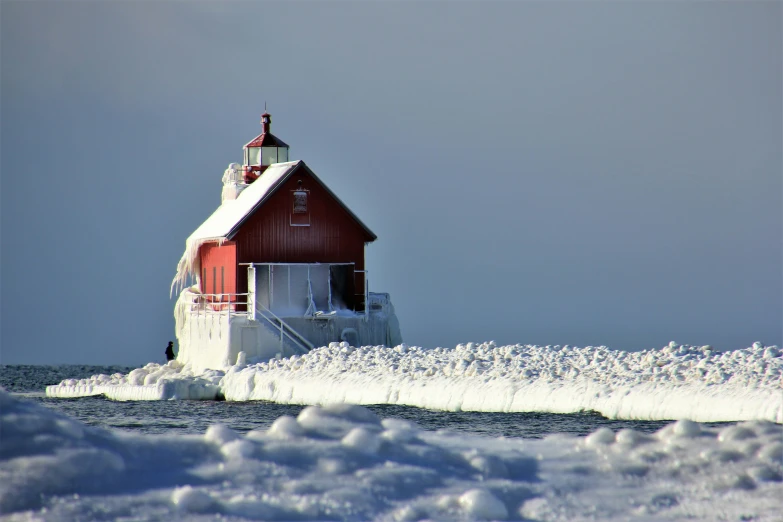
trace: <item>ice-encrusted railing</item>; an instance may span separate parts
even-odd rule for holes
[[[339,303],[334,301],[333,290],[333,267],[355,266],[355,263],[257,263],[238,263],[248,268],[247,276],[249,297],[248,302],[252,301],[254,292],[268,303],[270,309],[280,310],[276,301],[279,294],[282,299],[282,307],[287,302],[290,308],[292,300],[299,300],[307,305],[301,312],[303,316],[315,319],[327,319],[339,308],[345,308],[339,295]],[[353,311],[363,314],[366,321],[368,315],[367,304],[369,297],[368,271],[352,269],[353,284],[362,291],[353,293]],[[299,282],[304,284],[306,288],[305,295],[299,290],[292,294],[292,283],[293,277],[299,278]],[[326,274],[321,273],[319,277],[312,273],[313,269],[327,269]],[[324,310],[319,310],[316,301],[325,302]],[[256,281],[265,283],[260,293]],[[313,288],[317,284],[323,288],[316,293]],[[300,271],[297,275],[292,276],[292,270]],[[277,274],[282,274],[282,283],[278,279]],[[323,292],[324,284],[327,290]],[[264,270],[259,272],[259,268]]]
[[[360,294],[355,294],[355,298],[361,296],[363,300],[364,304],[364,318],[366,322],[369,316],[369,295],[370,297],[369,289],[368,270],[355,270],[354,273],[356,278],[356,274],[361,274],[363,288],[363,292]]]
[[[255,299],[253,293],[230,293],[206,294],[192,292],[193,297],[188,304],[188,311],[197,316],[211,314],[228,315],[229,321],[232,316],[242,316],[254,320],[262,319],[274,329],[280,331],[281,354],[286,338],[295,346],[301,354],[306,353],[314,348],[310,342],[281,318]]]
[[[310,342],[284,321],[270,310],[260,303],[256,302],[255,314],[251,317],[256,320],[260,317],[267,321],[272,327],[280,330],[280,353],[283,353],[284,347],[284,342],[287,337],[298,349],[300,355],[308,352],[315,348]]]
[[[245,293],[225,293],[209,294],[192,292],[192,298],[188,304],[188,310],[196,315],[212,313],[235,315],[247,315],[247,297],[251,294]]]

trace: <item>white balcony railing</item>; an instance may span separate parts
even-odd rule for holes
[[[284,353],[284,347],[287,340],[300,355],[314,349],[312,344],[282,319],[260,303],[254,303],[250,293],[223,293],[221,294],[193,294],[193,299],[189,305],[189,312],[198,316],[205,315],[227,315],[229,322],[232,316],[240,316],[264,323],[280,333],[280,353]],[[248,308],[255,305],[255,310]]]
[[[213,294],[193,293],[191,302],[189,304],[189,311],[197,315],[206,314],[247,315],[246,306],[248,293],[225,293]]]

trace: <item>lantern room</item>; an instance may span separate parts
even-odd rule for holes
[[[289,161],[289,146],[270,132],[271,122],[271,115],[266,112],[261,115],[262,133],[244,146],[244,169],[246,183],[252,183],[269,166],[276,163],[281,163]]]

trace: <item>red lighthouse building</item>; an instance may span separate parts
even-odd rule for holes
[[[303,161],[289,161],[289,146],[271,133],[271,116],[265,112],[262,116],[262,133],[244,146],[244,165],[230,164],[223,177],[223,200],[221,206],[186,240],[186,250],[179,264],[174,286],[184,286],[187,278],[196,283],[179,294],[176,316],[181,359],[201,367],[222,367],[234,363],[237,357],[248,360],[298,353],[332,342],[348,342],[353,345],[372,344],[396,345],[401,342],[398,325],[388,294],[370,293],[364,257],[364,247],[378,238]],[[225,341],[216,342],[211,331],[216,323],[226,331]]]

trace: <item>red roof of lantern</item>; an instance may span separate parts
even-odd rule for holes
[[[261,116],[261,122],[263,126],[263,132],[244,146],[245,148],[252,147],[285,147],[290,148],[287,144],[269,132],[271,121],[271,115],[266,112]]]

